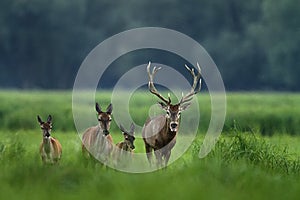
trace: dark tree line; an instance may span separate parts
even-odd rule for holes
[[[211,55],[221,72],[227,89],[234,90],[283,90],[300,91],[300,80],[298,76],[300,72],[300,8],[298,0],[254,0],[250,1],[230,0],[226,1],[212,0],[190,0],[182,1],[162,0],[158,1],[136,0],[127,1],[117,0],[74,0],[70,1],[52,0],[1,0],[0,8],[0,87],[21,88],[71,88],[79,66],[89,51],[106,38],[120,32],[133,28],[148,26],[164,27],[177,30],[200,42]],[[147,54],[155,55],[158,61],[170,64],[178,61],[173,56],[148,51],[122,58],[114,64],[122,64],[128,67],[148,62]],[[110,69],[117,77],[124,72],[117,67]],[[105,87],[110,87],[113,83],[108,81]]]

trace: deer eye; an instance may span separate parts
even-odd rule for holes
[[[165,114],[170,115],[170,112],[168,111],[165,112],[167,113]]]

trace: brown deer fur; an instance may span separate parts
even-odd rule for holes
[[[52,119],[51,115],[49,115],[47,121],[48,122],[43,122],[39,116],[37,116],[39,122],[42,130],[43,132],[43,139],[40,145],[40,153],[42,160],[44,164],[56,164],[61,159],[62,151],[62,147],[59,141],[50,135],[52,127]]]
[[[145,145],[148,161],[152,164],[152,151],[154,151],[157,167],[163,166],[167,166],[171,153],[172,148],[176,145],[176,136],[179,128],[180,120],[180,115],[182,111],[186,110],[189,106],[192,99],[195,94],[200,91],[201,87],[201,83],[200,74],[201,70],[199,65],[197,62],[198,72],[199,72],[196,76],[194,69],[190,69],[189,67],[185,66],[192,75],[194,79],[192,88],[190,92],[181,98],[180,102],[176,104],[171,104],[171,99],[169,95],[168,98],[163,97],[157,90],[154,85],[153,80],[155,74],[160,68],[154,67],[151,74],[150,69],[150,61],[147,67],[147,71],[149,79],[148,87],[150,92],[158,97],[163,102],[158,102],[162,109],[166,111],[166,115],[157,116],[147,120],[144,126],[142,131],[142,135]],[[195,90],[198,84],[199,81],[199,86],[198,90]]]
[[[135,138],[134,135],[134,124],[132,123],[130,128],[130,132],[126,131],[122,125],[120,125],[120,128],[122,132],[124,137],[124,141],[117,143],[113,153],[114,161],[115,166],[121,164],[126,165],[126,163],[130,162],[131,157],[133,156],[133,152],[135,148],[134,143]]]
[[[109,132],[111,120],[112,108],[112,104],[109,105],[106,112],[101,111],[101,109],[98,104],[97,102],[96,104],[96,110],[98,113],[98,118],[99,124],[96,126],[88,128],[84,133],[82,137],[82,149],[83,153],[86,158],[93,156],[96,159],[100,161],[104,164],[107,164],[110,158],[113,148],[113,140]]]

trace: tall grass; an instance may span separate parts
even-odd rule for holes
[[[259,132],[264,135],[285,134],[300,135],[300,95],[289,93],[227,93],[227,110],[226,121],[224,127],[224,132],[230,131],[234,126],[234,119],[238,122],[242,130],[247,131],[253,130]],[[42,91],[0,91],[0,129],[15,130],[26,129],[36,129],[36,115],[46,116],[51,113],[54,117],[55,129],[65,131],[75,131],[74,123],[72,113],[72,96],[71,92],[57,91],[50,91],[46,92]],[[132,96],[130,102],[130,113],[134,121],[142,127],[148,115],[148,111],[151,106],[157,102],[157,98],[147,92],[138,91]],[[208,126],[211,117],[210,98],[209,94],[201,92],[198,96],[201,118],[199,129],[204,133]],[[96,100],[104,107],[109,105],[111,92],[106,92],[100,92],[96,94]],[[116,124],[112,123],[112,131],[118,131]],[[82,108],[83,112],[86,109]]]
[[[97,199],[205,199],[298,199],[300,192],[299,174],[300,166],[299,160],[300,150],[298,142],[300,142],[299,131],[299,94],[260,94],[254,93],[228,94],[227,117],[224,132],[212,152],[203,159],[199,159],[198,155],[204,136],[199,134],[187,152],[179,159],[170,165],[167,169],[145,174],[128,174],[109,169],[86,167],[82,164],[81,143],[73,125],[71,102],[71,92],[50,92],[0,91],[0,199]],[[43,166],[38,150],[42,135],[35,117],[38,113],[42,116],[53,115],[54,123],[52,135],[60,140],[63,148],[62,160],[58,166]],[[148,108],[157,100],[146,92],[137,92],[130,102],[132,116],[135,122],[142,125],[147,116]],[[209,94],[199,94],[199,102],[201,117],[199,132],[205,132],[210,118]],[[106,105],[109,103],[109,92],[97,94],[96,100]],[[122,141],[122,136],[113,122],[112,133],[115,142]],[[144,152],[143,141],[138,138],[135,144],[137,152]],[[264,137],[260,134],[273,135],[272,137]]]
[[[256,133],[250,132],[242,133],[236,130],[234,130],[231,135],[227,138],[223,138],[218,142],[216,150],[222,153],[222,162],[229,164],[236,161],[242,160],[246,162],[256,166],[260,166],[261,168],[272,172],[276,171],[285,174],[300,174],[300,162],[299,158],[296,158],[293,154],[288,151],[288,146],[280,147],[268,142]]]
[[[227,111],[226,122],[225,126],[224,131],[230,131],[234,126],[234,121],[236,120],[241,128],[248,131],[253,130],[257,131],[264,135],[284,134],[299,135],[300,133],[300,103],[300,95],[293,93],[231,93],[227,95]]]
[[[1,154],[0,171],[0,199],[7,199],[92,199],[96,198],[107,199],[163,199],[167,198],[186,199],[197,199],[201,198],[218,199],[263,199],[267,198],[278,199],[286,198],[292,199],[299,195],[299,161],[293,157],[285,146],[271,144],[272,139],[265,140],[261,136],[234,130],[231,135],[222,135],[213,152],[203,159],[198,159],[198,153],[203,137],[199,136],[190,148],[181,158],[166,169],[146,174],[128,174],[109,169],[104,169],[100,166],[92,167],[84,167],[81,154],[80,141],[77,135],[72,132],[63,133],[59,131],[52,133],[61,141],[63,148],[63,156],[59,166],[44,166],[39,156],[38,149],[41,135],[33,131],[5,132],[0,131],[0,140],[5,147]],[[137,148],[142,148],[142,144],[138,144]]]

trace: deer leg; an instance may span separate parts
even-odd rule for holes
[[[164,161],[165,161],[164,165],[166,168],[171,154],[171,151],[166,151],[164,155]]]
[[[151,166],[152,164],[152,152],[153,148],[148,144],[145,142],[145,148],[148,161]]]
[[[53,158],[53,164],[58,164],[59,158]]]
[[[82,158],[83,164],[86,169],[89,165],[90,164],[91,166],[93,157],[86,152],[87,153],[83,155]]]
[[[46,160],[45,156],[41,156],[43,164],[45,165],[46,164]]]
[[[157,168],[161,167],[162,165],[162,152],[159,150],[155,150],[154,152],[156,157],[157,162],[156,165],[157,163]]]
[[[92,157],[89,153],[87,149],[86,149],[84,145],[82,145],[82,158],[84,166],[84,167],[88,167],[90,161],[91,163],[92,161],[91,162]]]

